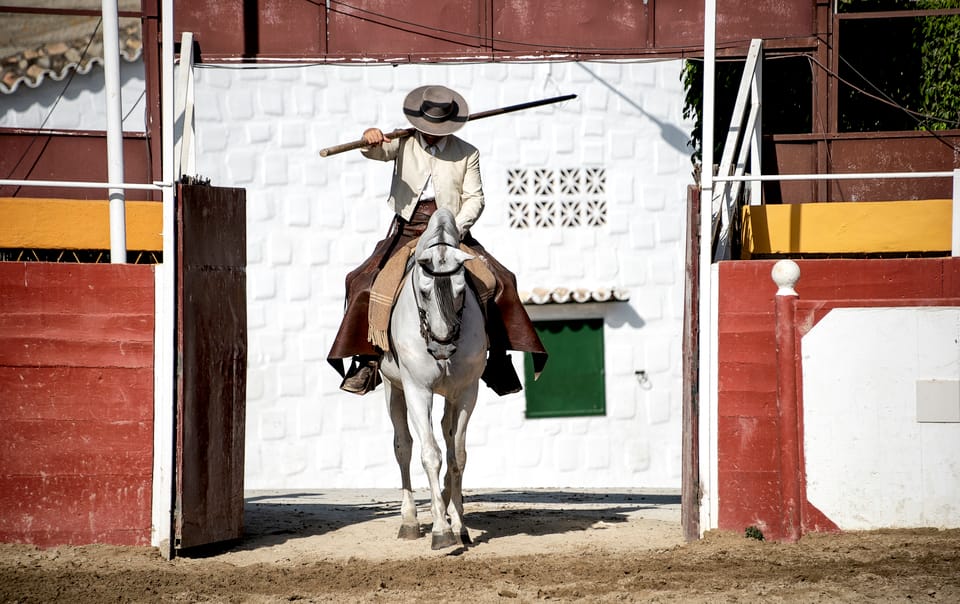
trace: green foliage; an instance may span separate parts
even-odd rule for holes
[[[715,103],[714,148],[715,159],[719,161],[724,141],[724,135],[730,122],[738,86],[743,68],[743,61],[716,62],[715,77]],[[699,165],[702,160],[702,137],[703,120],[702,116],[703,64],[702,60],[686,60],[681,76],[686,92],[683,113],[684,118],[694,118],[694,125],[688,145],[693,149],[691,160],[694,165]]]
[[[960,71],[960,14],[947,16],[934,16],[918,19],[918,36],[914,39],[922,58],[920,87],[923,105],[922,112],[932,117],[922,126],[931,130],[944,130],[958,127],[960,119],[960,80],[957,76]],[[919,8],[937,9],[948,8],[960,8],[960,0],[920,0],[916,3]]]
[[[885,11],[902,10],[908,10],[916,6],[915,0],[838,0],[837,5],[837,13],[855,13]]]
[[[762,541],[764,540],[764,536],[761,530],[754,526],[750,526],[745,528],[745,537],[757,540]]]
[[[702,108],[703,86],[703,63],[687,60],[684,64],[681,75],[681,80],[684,84],[685,94],[683,113],[685,119],[694,119],[694,124],[688,144],[693,150],[691,161],[695,166],[702,162]]]
[[[839,23],[839,80],[837,84],[838,104],[838,128],[840,132],[894,131],[913,130],[918,126],[916,118],[902,109],[920,110],[920,54],[914,49],[915,19],[907,18],[844,20]],[[899,9],[889,3],[879,3],[880,8]]]

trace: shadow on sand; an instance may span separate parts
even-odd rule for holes
[[[503,490],[465,492],[466,522],[475,535],[474,545],[519,534],[538,536],[588,530],[601,523],[614,524],[628,521],[630,515],[640,512],[679,508],[680,495],[670,492],[619,490]],[[399,528],[399,490],[377,490],[366,491],[340,490],[309,492],[250,492],[245,499],[244,535],[241,540],[186,550],[180,554],[191,557],[205,557],[231,551],[251,551],[284,543],[289,540],[325,534],[352,525],[379,519],[396,519]],[[415,496],[423,535],[430,531],[429,497],[427,491],[416,491]]]

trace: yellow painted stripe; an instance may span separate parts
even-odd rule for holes
[[[0,198],[0,248],[67,249],[110,249],[109,202],[105,200],[79,200],[24,198]],[[162,251],[162,202],[128,201],[125,204],[127,249],[138,251]]]
[[[746,206],[743,211],[743,249],[745,258],[755,254],[823,253],[935,252],[951,250],[952,200],[938,200],[788,204],[780,205]]]

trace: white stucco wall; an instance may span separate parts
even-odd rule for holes
[[[960,408],[960,308],[834,308],[802,340],[804,431],[808,499],[842,529],[853,530],[899,527],[960,527],[960,421],[956,421]],[[924,383],[944,385],[935,401],[925,400]],[[918,409],[930,408],[930,403],[940,403],[938,412],[918,414]]]
[[[319,66],[245,69],[206,67],[196,69],[197,171],[217,185],[247,189],[249,352],[246,469],[246,488],[398,487],[399,481],[382,391],[359,397],[338,391],[339,377],[324,360],[343,308],[343,279],[385,234],[392,216],[386,205],[391,165],[366,160],[357,152],[321,159],[318,149],[358,138],[365,126],[406,127],[399,107],[407,91],[421,84],[442,83],[463,92],[473,112],[573,92],[580,98],[567,104],[470,123],[459,134],[479,148],[487,207],[473,234],[516,274],[522,291],[538,287],[617,287],[629,290],[630,302],[605,304],[597,310],[605,317],[607,415],[603,417],[525,420],[523,393],[500,398],[483,386],[468,437],[467,487],[679,487],[681,468],[681,344],[686,186],[691,182],[687,134],[692,125],[682,119],[681,61],[660,62],[395,66]],[[602,191],[573,197],[605,203],[602,225],[511,227],[508,169],[601,168],[606,179]],[[413,466],[415,486],[425,486],[416,448]],[[642,386],[634,374],[645,370],[649,382]]]
[[[0,94],[0,127],[19,128],[39,128],[69,130],[106,130],[107,126],[104,87],[104,71],[101,64],[94,64],[88,73],[72,75],[69,71],[60,82],[48,76],[34,89],[21,82],[14,94]],[[120,60],[121,107],[123,120],[123,130],[127,132],[145,132],[145,109],[146,105],[144,65],[142,59],[133,62]]]

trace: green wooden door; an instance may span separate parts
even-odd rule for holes
[[[578,319],[574,320],[546,321],[535,322],[535,326],[543,343],[549,354],[549,360],[539,379],[534,382],[531,355],[525,355],[526,418],[605,415],[605,387],[603,327],[603,319]]]

